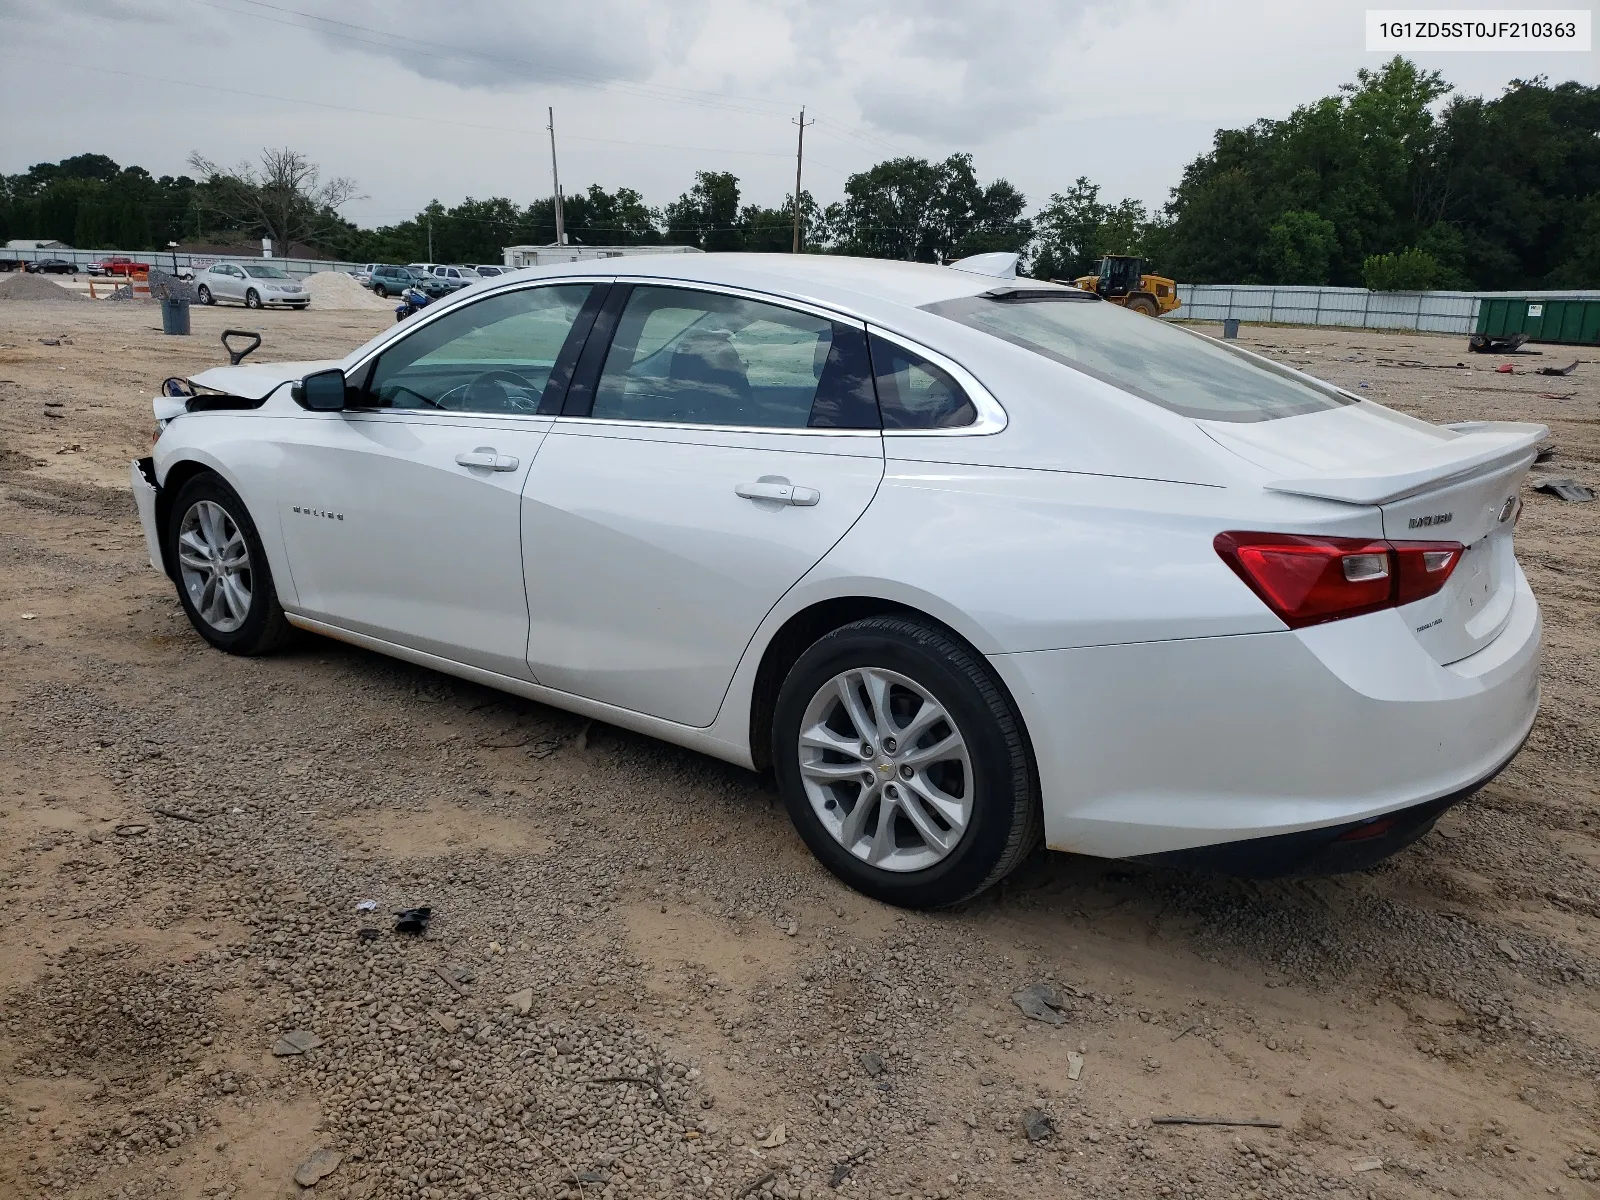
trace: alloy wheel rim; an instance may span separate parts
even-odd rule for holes
[[[237,632],[248,616],[251,607],[253,579],[249,549],[241,529],[225,508],[210,500],[200,500],[189,508],[180,523],[177,548],[182,583],[194,609],[210,627],[221,633]]]
[[[970,824],[974,784],[971,760],[965,737],[948,710],[928,689],[906,676],[881,668],[848,669],[829,680],[813,695],[802,718],[797,747],[801,780],[814,813],[831,836],[853,856],[881,870],[902,873],[923,870],[943,860],[957,847]]]

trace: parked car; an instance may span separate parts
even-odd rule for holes
[[[0,258],[0,272],[12,272],[24,266],[23,260],[12,258]]]
[[[1078,853],[1254,874],[1323,873],[1365,866],[1410,843],[1517,754],[1539,707],[1540,610],[1512,550],[1522,483],[1547,429],[1508,421],[1439,428],[1222,341],[1136,314],[1081,290],[1014,278],[1015,256],[987,255],[945,266],[818,256],[717,255],[625,259],[555,266],[455,293],[337,360],[212,368],[192,377],[203,398],[156,400],[160,437],[131,479],[153,566],[168,572],[196,632],[221,651],[259,655],[307,629],[756,768],[771,766],[798,832],[827,868],[866,893],[900,905],[947,905],[1001,880],[1039,841]]]
[[[447,291],[455,291],[480,281],[480,277],[472,267],[458,266],[434,265],[431,270],[432,276],[443,283]]]
[[[69,274],[76,275],[78,270],[77,264],[72,261],[53,257],[26,262],[25,270],[30,273],[53,274]]]
[[[371,282],[371,276],[374,269],[381,264],[365,264],[349,272],[349,274],[365,287],[369,287]]]
[[[448,290],[442,283],[428,274],[410,267],[387,264],[380,264],[373,267],[369,285],[377,296],[384,298],[401,295],[407,288],[418,287],[431,297],[443,296]]]
[[[87,273],[97,276],[130,276],[136,274],[147,274],[151,268],[149,263],[143,263],[127,257],[114,255],[94,263],[89,264]]]
[[[200,303],[210,305],[222,302],[238,302],[249,308],[282,307],[304,309],[310,304],[310,297],[303,286],[279,267],[267,264],[249,263],[241,264],[224,262],[213,265],[197,277],[196,296]]]
[[[510,272],[512,268],[496,264],[478,265],[473,268],[480,278],[493,278]]]

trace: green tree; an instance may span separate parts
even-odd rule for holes
[[[739,181],[732,173],[699,171],[696,175],[694,186],[665,208],[666,242],[694,246],[707,251],[741,250],[743,241],[739,224]]]
[[[1280,283],[1322,285],[1328,282],[1330,265],[1337,246],[1337,236],[1334,224],[1315,213],[1295,210],[1285,213],[1269,228],[1263,258],[1269,282]]]
[[[874,257],[936,262],[994,250],[1026,251],[1033,230],[1025,216],[1026,198],[1004,178],[983,186],[978,183],[970,154],[956,154],[937,164],[911,156],[890,160],[846,178],[844,202],[830,205],[823,216],[829,240],[837,252]]]
[[[1381,254],[1369,256],[1363,263],[1363,283],[1370,290],[1383,292],[1422,291],[1436,287],[1440,276],[1440,266],[1431,255],[1419,249],[1412,248],[1395,254]]]

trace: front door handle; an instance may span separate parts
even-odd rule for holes
[[[464,467],[484,469],[500,472],[507,472],[517,470],[520,461],[514,456],[497,454],[492,447],[480,447],[473,451],[458,453],[455,458],[456,463]]]
[[[820,501],[820,493],[815,489],[797,486],[777,479],[767,478],[756,482],[737,485],[735,489],[737,495],[745,499],[774,501],[795,506],[814,506]]]

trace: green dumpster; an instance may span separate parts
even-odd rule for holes
[[[1526,333],[1528,341],[1546,343],[1600,345],[1600,300],[1515,298],[1492,297],[1480,300],[1476,335],[1487,338],[1509,338]]]

